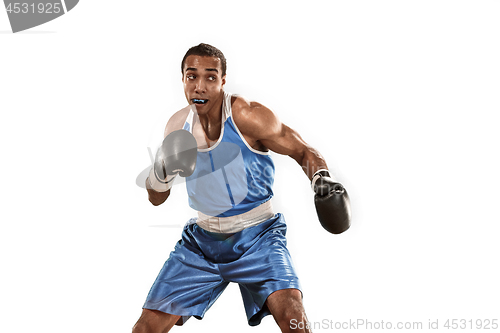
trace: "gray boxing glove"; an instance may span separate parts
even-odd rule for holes
[[[194,171],[196,166],[197,154],[197,145],[196,140],[192,134],[185,130],[177,130],[166,136],[163,141],[156,154],[154,164],[150,172],[149,181],[152,189],[158,192],[165,192],[170,189],[177,174],[183,177],[189,177]]]

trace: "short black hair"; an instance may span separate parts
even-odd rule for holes
[[[184,69],[185,61],[189,55],[193,55],[202,56],[215,57],[220,59],[221,63],[222,77],[226,75],[226,60],[223,53],[215,47],[204,43],[200,43],[199,45],[191,47],[186,53],[182,60],[181,67],[181,73],[184,74]]]

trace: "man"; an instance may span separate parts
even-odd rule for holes
[[[327,230],[333,233],[340,233],[348,229],[350,224],[349,200],[344,188],[329,177],[326,163],[320,153],[305,143],[297,132],[282,123],[273,112],[261,104],[227,93],[223,90],[226,80],[226,60],[221,51],[207,44],[201,44],[188,50],[181,65],[185,96],[190,105],[174,114],[166,125],[164,141],[146,183],[150,203],[160,205],[169,197],[173,180],[177,173],[185,176],[190,206],[198,211],[198,218],[192,219],[185,226],[180,240],[159,274],[149,293],[140,318],[134,327],[132,332],[168,332],[175,324],[181,325],[191,316],[201,319],[229,283],[239,283],[249,324],[257,326],[265,315],[272,314],[282,332],[309,332],[299,284],[286,244],[286,226],[283,215],[273,213],[271,203],[274,166],[269,151],[290,156],[302,166],[316,193],[315,200],[320,221]]]

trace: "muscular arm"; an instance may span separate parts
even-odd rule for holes
[[[265,147],[280,154],[288,155],[297,161],[302,167],[310,180],[319,169],[328,169],[325,161],[319,152],[306,143],[297,132],[280,122],[271,110],[257,103],[249,103],[247,107],[243,107],[237,114],[241,125],[239,125],[242,134],[246,135],[255,146]],[[327,171],[316,176],[313,183],[315,194],[314,199],[319,221],[326,230],[333,234],[339,234],[349,229],[351,217],[349,197],[344,187],[332,179]]]
[[[328,169],[326,162],[320,152],[306,143],[297,132],[284,124],[280,123],[278,132],[266,139],[261,139],[260,141],[271,150],[277,153],[290,156],[299,163],[309,179],[311,180],[316,171],[322,169]]]
[[[164,138],[172,132],[182,128],[185,120],[189,111],[189,107],[187,107],[175,113],[169,120],[165,128],[164,134]],[[151,188],[149,177],[146,180],[146,187],[148,194],[148,198],[151,203],[155,206],[163,204],[167,199],[170,195],[171,189],[165,192],[158,192]]]
[[[296,131],[282,123],[272,111],[264,106],[258,103],[240,100],[235,102],[236,106],[234,109],[239,110],[235,115],[235,121],[249,142],[260,144],[269,149],[279,154],[291,156],[300,165],[310,180],[316,171],[322,169],[328,169],[326,162],[320,153],[315,149],[306,143]]]

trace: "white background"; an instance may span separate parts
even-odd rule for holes
[[[146,191],[135,184],[136,176],[150,163],[147,149],[160,133],[166,119],[184,105],[179,62],[187,49],[203,41],[219,47],[228,58],[227,90],[258,101],[272,108],[280,118],[323,154],[336,177],[346,186],[351,196],[353,215],[352,228],[343,235],[331,235],[322,229],[316,217],[309,182],[293,159],[276,155],[275,207],[287,218],[289,247],[303,286],[305,307],[310,321],[332,320],[336,322],[363,319],[375,322],[422,321],[425,328],[429,320],[499,318],[499,194],[498,121],[500,77],[500,4],[495,1],[251,1],[82,1],[65,16],[22,33],[12,35],[6,12],[0,10],[0,141],[2,158],[0,314],[3,332],[130,332],[151,285],[180,236],[181,226],[192,215],[183,186],[177,186],[166,204],[154,208],[147,200]],[[279,332],[270,316],[257,328],[248,327],[237,285],[231,285],[201,321],[190,319],[180,332]]]

